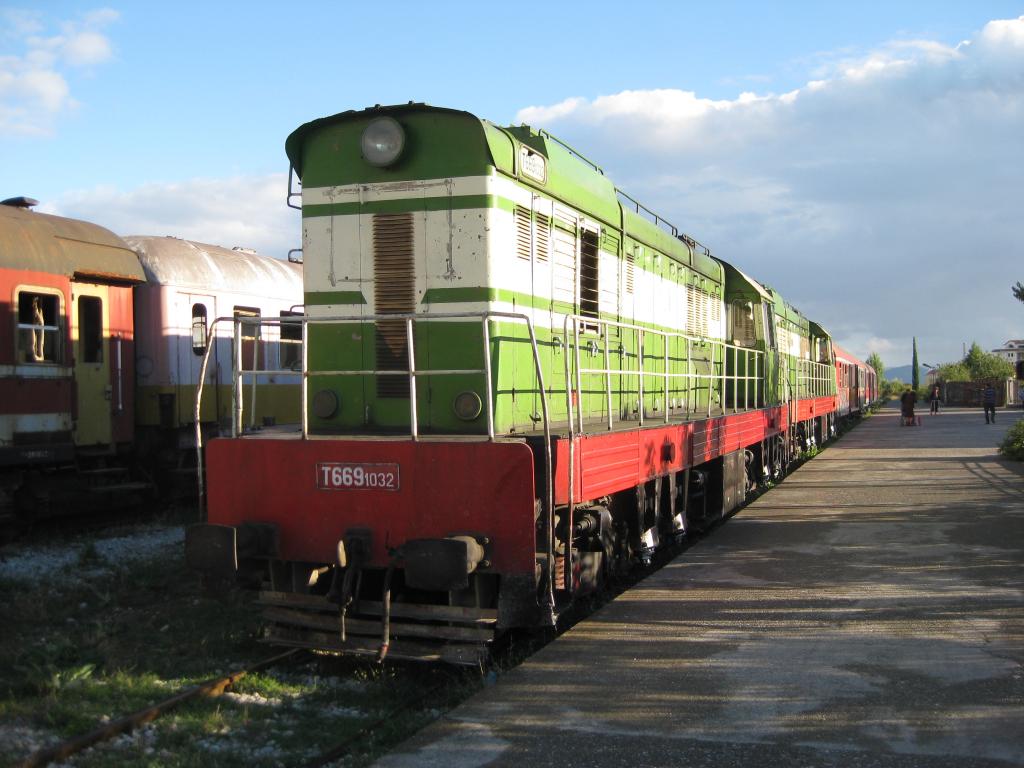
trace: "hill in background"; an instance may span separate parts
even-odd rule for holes
[[[886,368],[884,374],[885,379],[890,380],[897,380],[907,384],[912,383],[912,363],[908,365]],[[919,381],[923,383],[928,370],[919,367]]]

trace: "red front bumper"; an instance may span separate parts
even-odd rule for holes
[[[330,564],[336,560],[337,543],[350,528],[368,529],[372,535],[372,550],[367,566],[387,566],[390,549],[417,538],[442,538],[454,533],[475,532],[490,538],[491,572],[533,576],[535,567],[534,467],[532,450],[523,442],[456,442],[331,438],[297,439],[250,437],[213,440],[206,449],[208,523],[235,526],[248,522],[275,524],[278,532],[279,557],[283,560]]]

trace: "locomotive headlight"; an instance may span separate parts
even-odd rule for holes
[[[458,394],[454,400],[453,409],[458,418],[465,421],[471,421],[477,418],[482,411],[482,402],[480,396],[476,393],[472,391],[465,391]]]
[[[362,133],[361,143],[362,155],[367,162],[377,167],[385,167],[394,163],[401,154],[404,147],[405,137],[403,128],[396,120],[390,117],[385,116],[373,119]]]

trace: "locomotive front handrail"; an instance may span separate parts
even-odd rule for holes
[[[544,438],[547,519],[549,603],[554,606],[553,575],[549,572],[554,558],[554,491],[550,412],[537,339],[532,319],[524,313],[489,311],[485,312],[440,313],[428,315],[397,314],[270,318],[237,316],[216,318],[211,324],[208,338],[212,340],[204,352],[196,395],[194,413],[196,436],[198,494],[200,509],[204,508],[204,485],[201,418],[202,396],[210,355],[216,343],[215,327],[220,323],[233,322],[232,438],[240,437],[244,421],[244,376],[253,376],[251,403],[255,403],[256,381],[260,375],[301,376],[301,438],[309,438],[308,409],[308,380],[310,375],[308,349],[308,325],[313,324],[390,321],[404,320],[407,345],[407,370],[389,370],[370,369],[360,370],[316,371],[316,375],[355,376],[408,376],[410,389],[410,438],[418,441],[418,399],[416,395],[416,380],[418,376],[484,374],[487,403],[487,440],[495,441],[493,376],[490,349],[489,321],[498,318],[525,322],[530,339],[541,402]],[[482,326],[483,350],[483,369],[416,369],[414,322],[418,320],[479,319]],[[299,371],[287,369],[257,369],[260,345],[254,344],[252,370],[243,368],[242,326],[278,325],[302,323],[301,367]]]

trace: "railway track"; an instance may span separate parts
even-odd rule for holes
[[[83,750],[139,728],[193,698],[219,696],[248,674],[270,668],[308,653],[300,649],[290,649],[227,675],[213,679],[81,735],[35,752],[22,761],[19,766],[43,766],[55,761],[63,760]],[[342,758],[368,754],[381,745],[391,742],[387,732],[406,719],[405,715],[429,704],[429,708],[446,711],[471,692],[463,675],[459,678],[446,677],[441,682],[433,681],[420,691],[415,691],[362,727],[310,759],[307,755],[293,764],[314,768],[329,765]],[[568,615],[563,615],[559,628],[559,634],[591,614],[601,606],[632,587],[717,528],[722,521],[717,521],[699,534],[687,538],[659,553],[651,564],[622,575],[609,590],[595,596]],[[552,634],[542,637],[534,635],[513,637],[491,661],[497,670],[510,669],[556,636]]]
[[[131,731],[158,718],[163,714],[190,700],[201,696],[212,697],[221,695],[233,684],[250,673],[265,670],[304,653],[298,649],[293,649],[268,658],[235,672],[216,678],[177,694],[161,702],[100,726],[89,732],[35,752],[18,764],[18,768],[38,768],[55,761],[62,760],[95,745]]]

